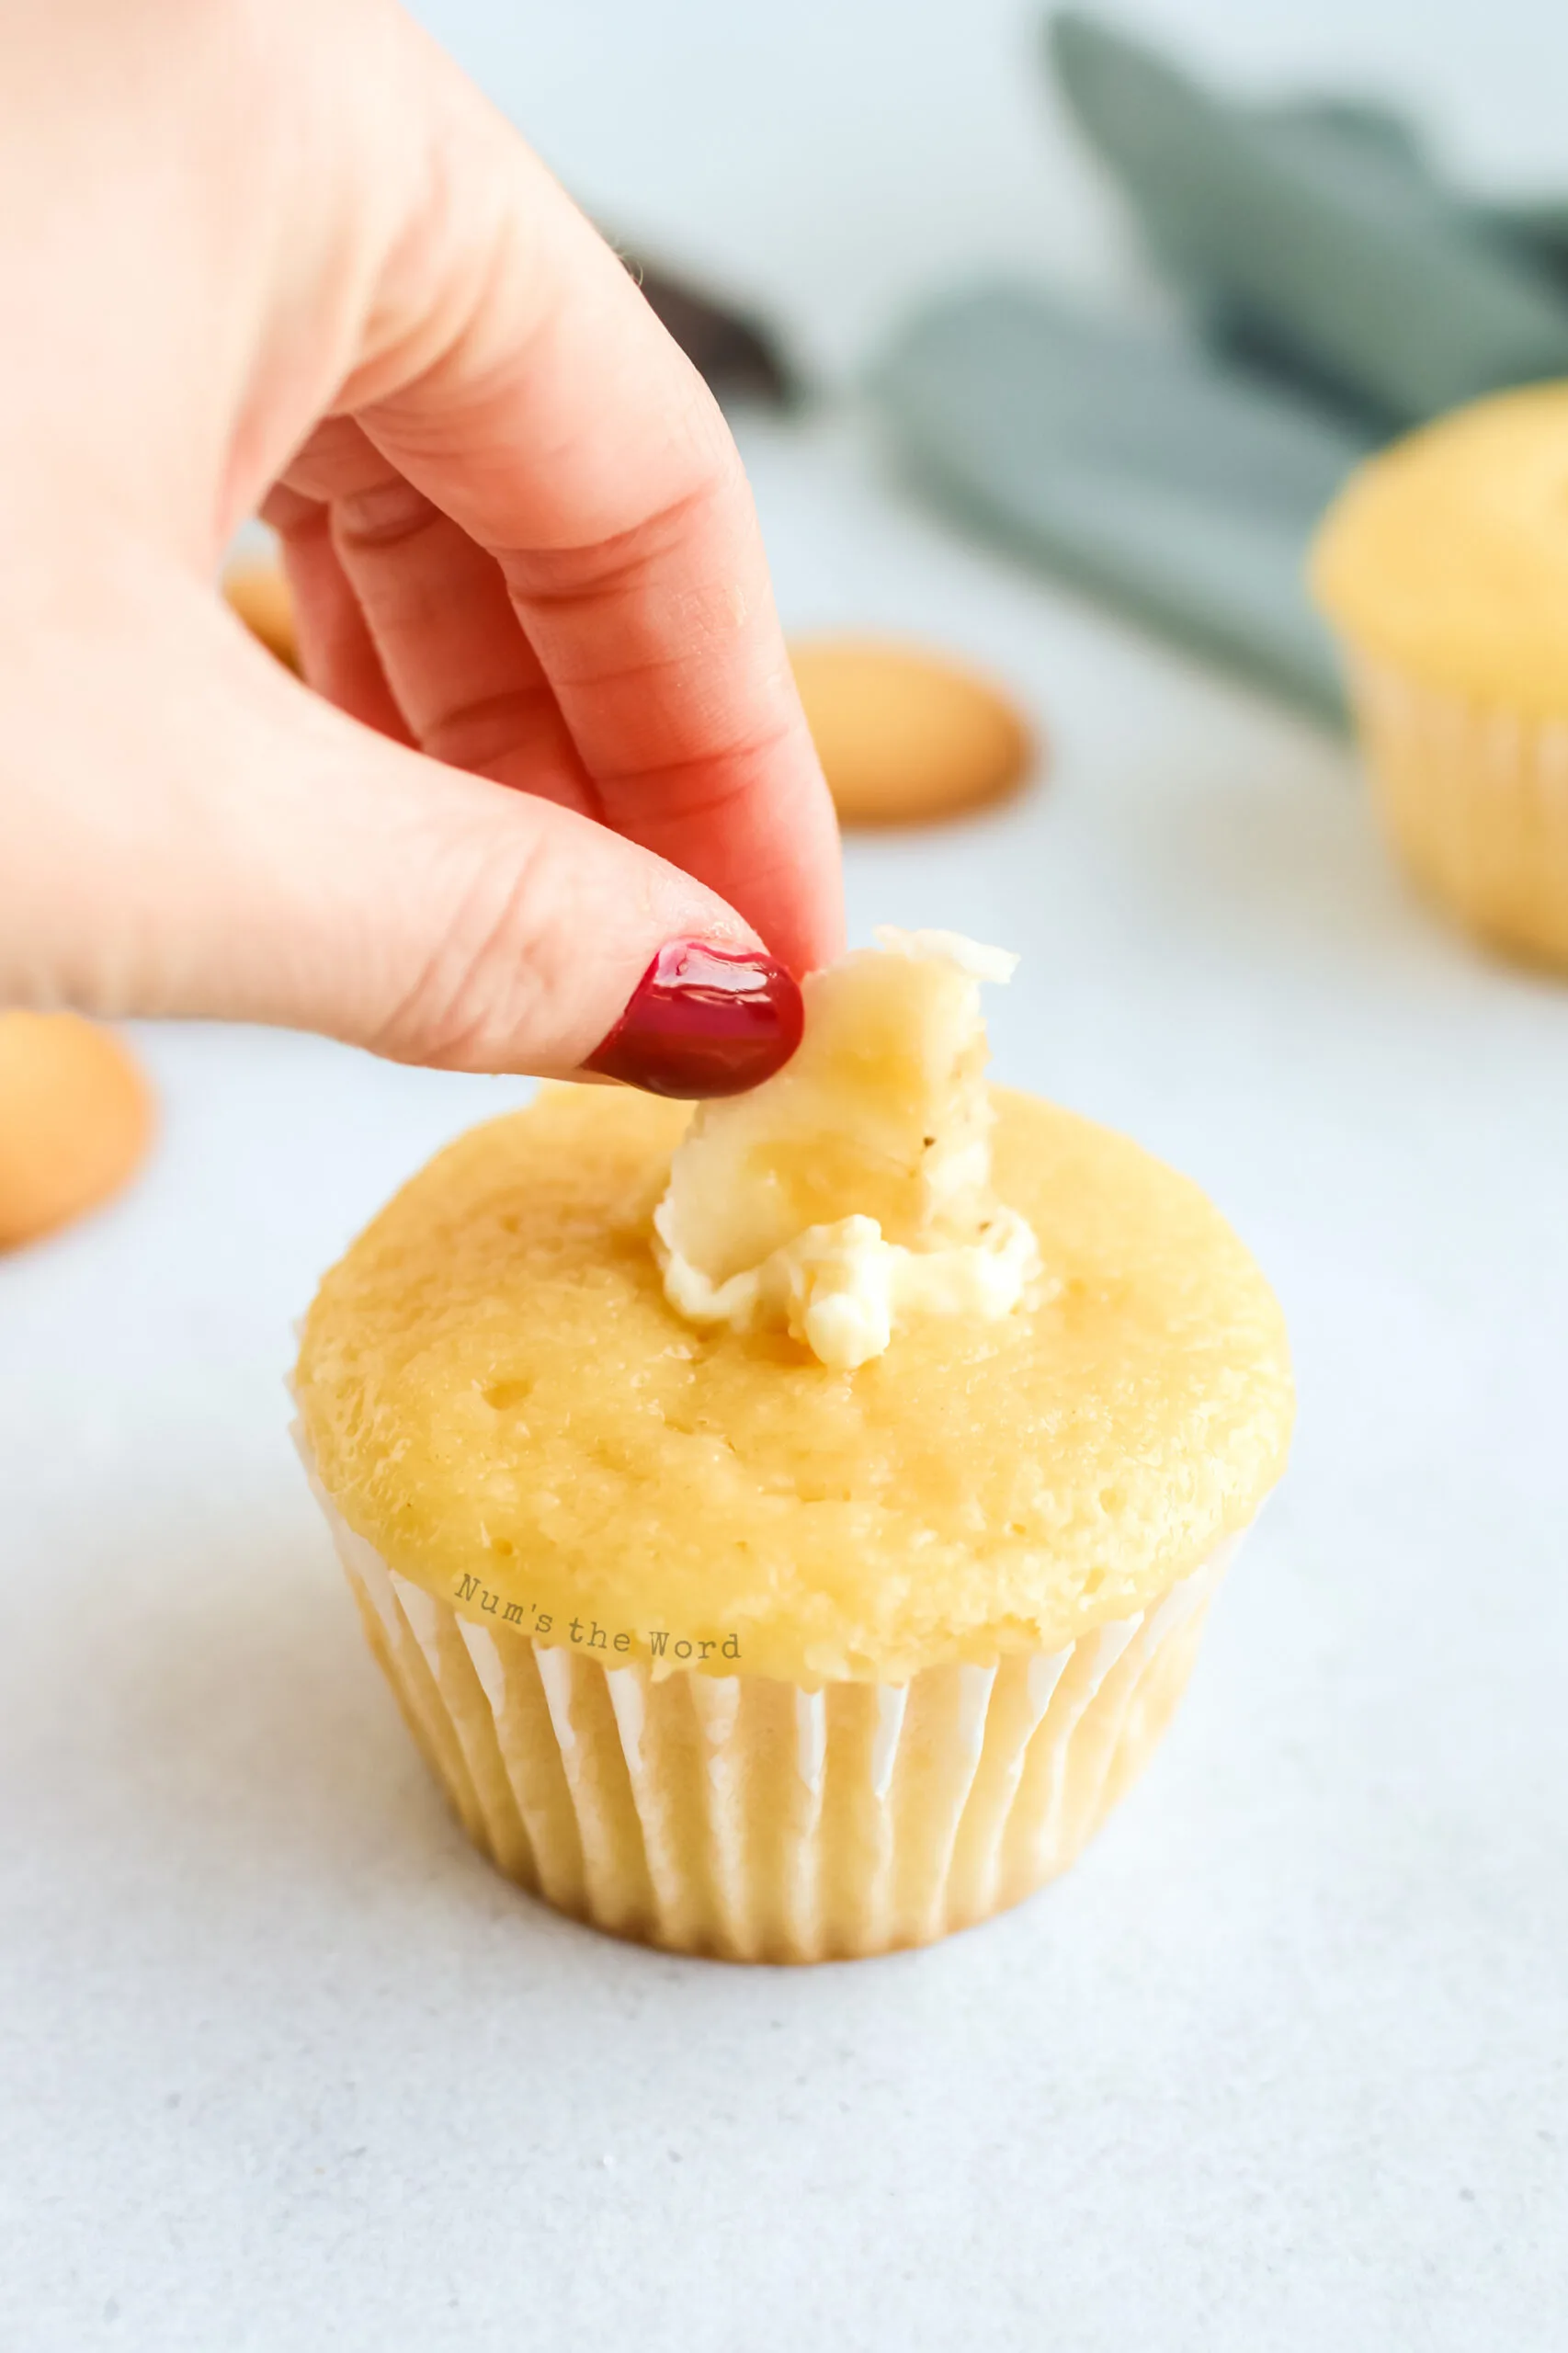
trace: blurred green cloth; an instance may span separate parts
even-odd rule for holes
[[[1318,517],[1350,468],[1388,435],[1490,390],[1568,372],[1568,204],[1483,205],[1444,181],[1414,126],[1389,108],[1342,97],[1248,108],[1214,96],[1157,52],[1075,11],[1049,20],[1046,45],[1062,93],[1095,152],[1117,177],[1154,262],[1182,298],[1190,331],[1145,335],[1026,285],[979,287],[932,302],[910,322],[875,366],[870,389],[916,479],[971,520],[1140,617],[1323,714],[1341,710],[1334,654],[1301,584],[1305,551]]]

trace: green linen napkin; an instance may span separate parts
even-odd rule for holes
[[[1438,175],[1414,127],[1390,109],[1344,100],[1253,108],[1219,99],[1158,55],[1080,12],[1051,18],[1045,37],[1061,87],[1080,126],[1123,187],[1157,262],[1194,301],[1257,323],[1267,339],[1404,423],[1412,423],[1506,385],[1568,372],[1568,306],[1550,275]]]
[[[1321,511],[1350,468],[1391,432],[1503,385],[1568,372],[1568,204],[1487,206],[1446,183],[1414,126],[1393,109],[1354,97],[1311,97],[1267,107],[1238,105],[1206,90],[1163,55],[1077,11],[1049,20],[1047,50],[1074,118],[1129,199],[1152,256],[1184,300],[1191,332],[1142,335],[1028,286],[977,288],[934,301],[903,328],[872,369],[871,392],[915,476],[976,523],[1181,639],[1322,714],[1341,710],[1331,651],[1301,585],[1305,551]]]
[[[1180,339],[1139,334],[1027,288],[982,288],[927,308],[885,355],[872,382],[908,462],[921,484],[1000,538],[1199,649],[1244,668],[1271,687],[1331,715],[1341,707],[1333,649],[1301,586],[1300,554],[1305,533],[1371,438],[1270,384],[1252,381]]]

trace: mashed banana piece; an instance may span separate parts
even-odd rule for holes
[[[791,1063],[757,1090],[700,1108],[673,1161],[669,1186],[654,1215],[655,1247],[669,1303],[690,1324],[786,1332],[832,1368],[851,1370],[885,1352],[896,1326],[921,1313],[996,1320],[1041,1294],[1041,1261],[1034,1232],[1019,1211],[998,1202],[991,1178],[994,1112],[983,1075],[987,1054],[979,984],[1009,980],[1017,960],[950,933],[888,928],[878,931],[879,949],[858,951],[805,982],[806,1033]]]

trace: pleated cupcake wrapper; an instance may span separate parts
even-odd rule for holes
[[[1384,826],[1418,883],[1471,932],[1528,960],[1568,967],[1568,722],[1533,720],[1440,690],[1391,665],[1351,651],[1348,669],[1358,723]]]
[[[411,1730],[472,1838],[505,1873],[562,1911],[609,1932],[684,1952],[781,1963],[872,1954],[926,1942],[1014,1904],[1069,1864],[1141,1768],[1185,1686],[1207,1604],[1239,1537],[1143,1612],[1101,1625],[1063,1650],[927,1668],[902,1685],[841,1681],[812,1690],[774,1678],[676,1671],[659,1677],[639,1661],[611,1666],[571,1645],[539,1645],[514,1629],[469,1619],[395,1571],[347,1526],[312,1474],[366,1627]]]

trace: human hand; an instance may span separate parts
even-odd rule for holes
[[[100,1012],[193,1015],[311,1027],[406,1061],[565,1074],[589,1064],[675,1093],[716,1091],[767,1074],[799,1035],[798,974],[837,952],[841,925],[835,826],[790,676],[740,460],[712,400],[613,256],[513,131],[391,0],[58,0],[0,28],[0,301],[12,329],[0,385],[0,999]],[[233,529],[260,506],[282,534],[311,693],[248,640],[211,585]]]

